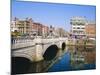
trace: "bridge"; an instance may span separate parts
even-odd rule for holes
[[[22,57],[28,59],[33,62],[35,62],[43,60],[50,60],[54,58],[57,54],[58,50],[60,49],[64,50],[67,42],[67,38],[52,38],[44,39],[40,38],[37,38],[33,39],[15,39],[13,44],[11,46],[12,53],[12,57]]]
[[[11,47],[12,53],[11,52],[12,62],[11,60],[12,64],[12,73],[16,73],[20,74],[18,73],[37,72],[43,72],[43,70],[45,71],[44,67],[45,68],[46,68],[55,61],[56,58],[62,55],[65,49],[66,45],[68,42],[68,38],[61,37],[57,38],[44,38],[36,37],[38,38],[31,39],[19,38],[13,39]],[[32,63],[37,63],[37,65],[35,65]],[[41,62],[41,60],[43,64],[41,66]],[[30,66],[33,64],[34,66],[35,67]],[[46,66],[42,66],[44,63],[45,65]],[[41,69],[39,67],[40,65]],[[31,71],[30,69],[31,67]]]

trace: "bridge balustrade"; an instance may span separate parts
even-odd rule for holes
[[[11,38],[11,44],[12,44],[25,43],[32,42],[33,39],[34,41],[34,38]]]

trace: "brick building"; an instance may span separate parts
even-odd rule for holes
[[[94,23],[88,23],[85,28],[87,37],[90,38],[95,38],[96,36],[96,24]]]
[[[49,27],[44,25],[43,24],[34,22],[32,26],[32,30],[34,35],[43,36],[47,36],[48,35]]]

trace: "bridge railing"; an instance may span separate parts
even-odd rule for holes
[[[11,38],[11,44],[12,44],[25,43],[32,42],[33,39],[34,41],[34,38]]]
[[[34,45],[34,40],[35,42],[34,38],[11,38],[11,42],[12,46],[11,44],[11,49],[15,49],[27,47]]]
[[[19,37],[21,38],[11,38],[11,44],[16,44],[23,43],[27,43],[31,42],[35,39],[40,39],[38,38],[25,38]],[[52,40],[53,41],[58,41],[66,39],[67,38],[39,38],[44,40],[43,41],[43,42],[47,42]]]
[[[52,39],[48,38],[12,38],[11,41],[12,45],[11,46],[12,49],[22,48],[23,47],[27,47],[39,44],[48,44],[53,43],[51,44],[56,43],[61,41],[65,41],[67,39],[65,38],[50,38]]]

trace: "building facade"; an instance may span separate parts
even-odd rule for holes
[[[49,29],[51,29],[47,26],[37,22],[35,22],[31,19],[33,18],[27,18],[23,20],[21,19],[19,19],[15,17],[14,20],[11,21],[11,32],[17,31],[17,32],[21,34],[19,35],[24,35],[28,36],[26,35],[31,36],[41,36],[45,37],[49,35]]]
[[[13,21],[12,19],[11,24],[11,32],[14,32],[16,29],[18,32],[18,28],[16,26],[16,21]]]
[[[36,33],[36,35],[41,36],[42,36],[42,29],[43,25],[39,23],[34,22],[32,26],[33,33]]]
[[[47,36],[49,31],[49,27],[44,25],[43,24],[34,22],[32,26],[32,29],[33,33],[32,31],[33,35],[42,36],[46,37]]]
[[[72,36],[76,38],[82,38],[86,36],[85,27],[85,26],[87,22],[85,17],[79,17],[75,16],[77,17],[73,17],[70,19],[71,29]]]
[[[18,32],[22,35],[31,35],[32,33],[32,26],[33,20],[31,18],[27,18],[24,20],[19,20],[19,19],[15,17],[13,21],[11,23],[11,31],[14,31],[14,28],[17,29]]]
[[[42,30],[42,35],[43,37],[47,37],[49,34],[49,27],[45,25],[43,25]]]
[[[86,36],[89,38],[95,38],[96,36],[96,24],[91,22],[92,23],[88,23],[85,28],[86,32]]]

